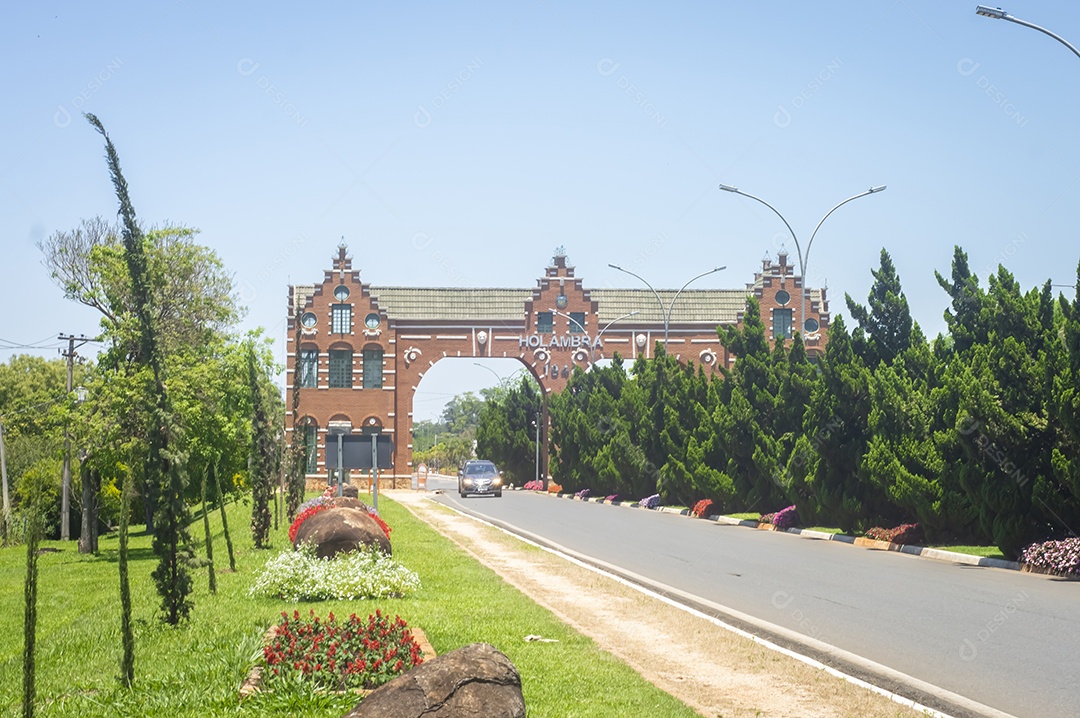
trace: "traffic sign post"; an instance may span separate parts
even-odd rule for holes
[[[344,469],[371,469],[373,478],[373,506],[377,511],[378,489],[378,469],[393,469],[393,443],[390,436],[379,434],[338,434],[336,443],[326,442],[326,465],[338,464],[339,478],[338,496],[342,495],[341,475]]]

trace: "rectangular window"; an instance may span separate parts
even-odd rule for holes
[[[774,309],[772,314],[773,316],[773,331],[774,339],[787,339],[792,337],[792,318],[793,310],[789,308],[783,309]]]
[[[353,384],[352,379],[352,350],[348,349],[331,349],[329,352],[329,388],[351,388]]]
[[[570,312],[569,315],[570,319],[569,324],[569,329],[570,333],[585,333],[584,327],[585,321],[585,312]]]
[[[347,304],[336,304],[331,307],[332,314],[331,317],[331,334],[347,334],[351,332],[352,328],[352,306]]]
[[[317,473],[318,440],[317,433],[317,426],[313,424],[309,424],[304,427],[306,456],[306,473],[311,474]]]
[[[363,349],[363,388],[367,389],[374,388],[382,388],[383,384],[383,351],[380,349]]]
[[[553,332],[553,312],[537,312],[537,332],[543,334],[549,334]]]
[[[317,384],[318,349],[302,349],[300,352],[300,358],[298,364],[297,371],[299,371],[299,386],[302,388],[315,388]]]

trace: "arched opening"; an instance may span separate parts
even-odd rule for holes
[[[519,389],[523,380],[530,388],[529,407],[519,407],[516,418],[517,437],[520,443],[522,429],[528,429],[529,480],[545,476],[547,423],[546,397],[534,368],[520,358],[446,357],[432,363],[413,393],[411,433],[412,469],[423,463],[430,473],[441,473],[445,476],[454,476],[461,461],[472,458],[493,458],[476,454],[480,412],[487,400]],[[538,453],[540,471],[536,470]]]

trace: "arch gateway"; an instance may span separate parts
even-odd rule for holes
[[[390,287],[364,283],[343,242],[320,283],[290,286],[287,355],[286,430],[290,443],[303,431],[309,448],[307,473],[309,485],[325,485],[329,475],[325,460],[326,441],[336,433],[379,433],[391,436],[395,469],[380,472],[380,487],[408,488],[412,475],[413,395],[425,373],[442,357],[517,358],[536,377],[544,396],[563,390],[574,367],[588,368],[595,361],[611,358],[616,351],[627,360],[652,356],[656,343],[665,340],[664,308],[670,307],[677,290],[585,288],[560,247],[534,288],[458,288]],[[668,323],[668,353],[681,361],[703,365],[712,374],[736,361],[718,341],[717,326],[742,324],[749,295],[757,298],[769,341],[790,338],[800,311],[801,278],[782,250],[775,263],[767,256],[752,280],[740,289],[688,289],[679,294]],[[807,292],[805,345],[810,356],[821,354],[827,342],[829,315],[825,288]],[[542,437],[541,471],[547,476],[546,437]]]

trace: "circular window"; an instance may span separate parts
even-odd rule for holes
[[[778,290],[775,295],[775,300],[778,305],[783,306],[787,305],[791,298],[789,293],[785,290]]]
[[[339,301],[345,301],[350,295],[350,291],[345,285],[340,285],[335,288],[333,293],[335,298]]]
[[[314,327],[317,322],[317,316],[311,312],[307,312],[302,315],[301,319],[301,323],[304,327],[309,328]]]
[[[817,320],[813,318],[807,318],[804,323],[804,327],[805,331],[810,332],[816,332],[819,328],[819,324]]]
[[[380,324],[380,318],[379,314],[375,313],[371,313],[366,316],[365,320],[365,324],[368,328],[373,329],[378,328]]]

